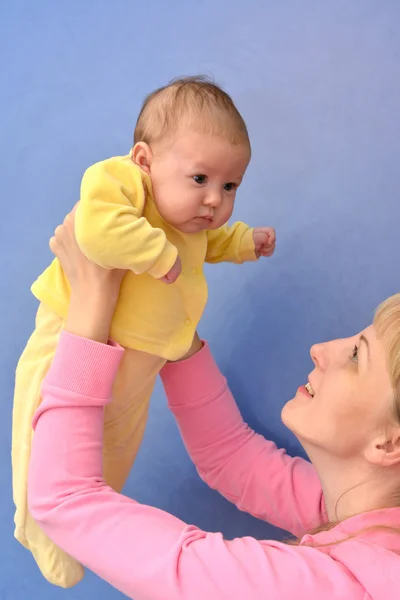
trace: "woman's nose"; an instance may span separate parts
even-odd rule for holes
[[[326,368],[327,360],[326,344],[316,344],[311,347],[310,352],[310,356],[316,367],[318,367],[322,370]]]

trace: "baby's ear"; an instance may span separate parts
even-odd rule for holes
[[[132,161],[148,174],[150,174],[151,166],[153,155],[149,145],[144,142],[137,142],[132,149],[131,154]]]

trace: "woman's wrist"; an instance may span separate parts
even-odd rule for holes
[[[190,358],[196,354],[202,349],[204,345],[196,331],[191,347],[188,352],[177,361],[167,361],[170,362],[180,362],[186,360]]]
[[[72,290],[70,301],[69,309],[65,327],[66,331],[75,335],[93,340],[105,344],[108,342],[112,319],[117,299],[110,298],[109,290],[98,290],[95,292],[92,290],[85,295],[76,293]]]
[[[192,345],[189,351],[185,356],[184,359],[188,359],[190,358],[199,352],[203,347],[203,343],[198,334],[196,330],[196,332],[192,343]]]

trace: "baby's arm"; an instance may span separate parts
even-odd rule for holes
[[[148,273],[158,279],[163,278],[171,269],[177,258],[177,249],[168,241],[164,231],[158,228],[153,228],[142,215],[143,197],[143,185],[140,174],[128,160],[115,158],[107,160],[93,165],[85,172],[81,187],[81,200],[78,206],[75,219],[76,235],[79,246],[88,258],[103,267],[109,269],[116,268],[130,270],[137,274]]]
[[[246,224],[241,222],[237,222],[231,226],[225,225],[217,229],[207,231],[208,244],[206,258],[207,263],[231,262],[240,264],[247,261],[252,261],[256,260],[255,247],[253,236],[253,229]]]

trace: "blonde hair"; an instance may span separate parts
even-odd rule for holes
[[[374,321],[374,325],[377,336],[383,343],[385,350],[389,372],[394,393],[394,410],[396,419],[400,424],[400,292],[390,297],[379,305],[376,311]]]
[[[181,127],[188,126],[202,132],[222,136],[233,144],[245,143],[250,147],[249,138],[246,125],[230,96],[211,80],[203,76],[195,76],[173,80],[167,85],[156,90],[146,97],[138,118],[134,134],[134,144],[141,141],[150,144],[160,140],[165,136],[175,132]]]
[[[400,424],[400,292],[390,297],[381,303],[376,310],[373,322],[377,337],[382,341],[385,351],[388,368],[394,393],[393,395],[394,405],[393,415],[396,421]],[[309,544],[316,548],[321,547],[340,544],[356,537],[362,533],[375,530],[383,530],[400,535],[400,528],[391,527],[382,525],[375,525],[345,537],[337,541],[323,544]],[[337,520],[320,526],[308,532],[309,535],[316,535],[321,532],[333,530],[341,522]],[[400,481],[399,483],[399,492],[392,497],[393,506],[400,506]],[[285,541],[290,545],[300,545],[300,539]]]

